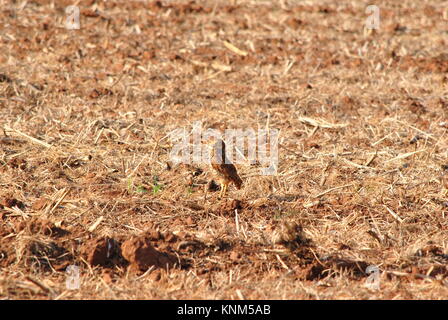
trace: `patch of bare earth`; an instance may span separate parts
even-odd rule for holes
[[[366,30],[366,4],[358,1],[315,1],[311,4],[294,1],[80,1],[80,30],[65,29],[68,1],[9,2],[0,8],[0,214],[0,298],[15,299],[447,299],[448,293],[448,65],[446,29],[447,11],[438,1],[379,1],[380,29]],[[268,128],[280,130],[277,175],[260,175],[261,163],[236,164],[244,184],[240,191],[230,185],[228,195],[220,200],[214,175],[206,164],[174,164],[170,159],[173,143],[167,137],[176,128],[192,131],[194,122],[201,121],[203,128],[225,129]],[[374,265],[381,270],[379,291],[366,288],[366,267]],[[66,269],[73,264],[80,268],[80,289],[68,290]]]

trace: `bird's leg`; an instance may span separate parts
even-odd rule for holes
[[[221,199],[223,194],[225,184],[224,186],[224,183],[221,183],[220,188],[221,186],[220,191],[218,198]]]
[[[223,196],[225,196],[227,191],[228,184],[224,184]]]
[[[227,189],[227,184],[225,183],[221,183],[221,190],[219,196],[220,200],[223,196],[225,196]]]

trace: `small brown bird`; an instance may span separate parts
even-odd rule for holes
[[[223,140],[219,139],[216,139],[209,144],[211,148],[210,157],[211,166],[215,171],[218,177],[218,179],[221,185],[221,191],[219,196],[221,197],[226,194],[227,188],[230,183],[234,183],[237,189],[241,189],[242,183],[243,183],[237,172],[236,167],[230,162],[226,156],[225,148],[226,146]]]

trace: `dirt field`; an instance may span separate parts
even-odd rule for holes
[[[374,1],[380,10],[379,29],[366,29],[368,1],[89,1],[77,1],[80,11],[80,29],[66,29],[67,7],[76,1],[28,1],[0,1],[0,296],[5,299],[448,299],[448,285],[448,8],[436,0]],[[195,121],[201,121],[204,129],[279,129],[277,175],[260,175],[260,163],[236,164],[244,184],[240,191],[231,185],[226,197],[219,199],[213,173],[207,164],[173,164],[170,155],[173,145],[167,134],[180,127],[190,132]],[[79,268],[79,289],[68,290],[66,269],[73,264]],[[366,288],[367,266],[379,267],[379,288]]]

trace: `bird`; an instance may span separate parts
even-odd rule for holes
[[[210,151],[210,163],[216,174],[221,186],[221,190],[219,195],[220,199],[223,195],[225,195],[229,184],[233,183],[239,191],[241,189],[243,182],[238,173],[236,168],[226,156],[225,150],[226,146],[222,139],[214,139],[209,143]]]

